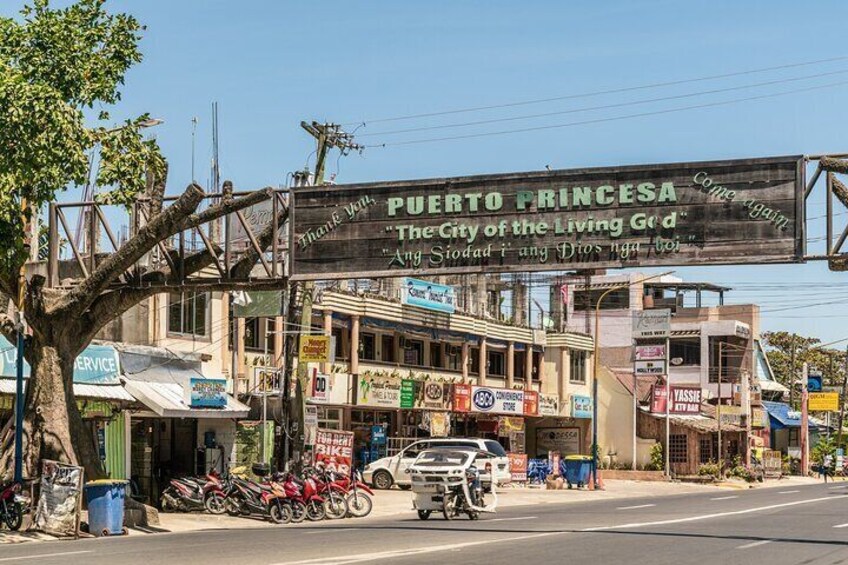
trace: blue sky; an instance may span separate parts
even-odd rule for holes
[[[781,0],[685,2],[659,1],[537,1],[319,2],[191,0],[111,0],[112,9],[130,11],[149,27],[142,45],[146,60],[129,74],[123,100],[113,117],[146,111],[167,121],[155,131],[171,165],[170,185],[174,191],[191,181],[191,117],[198,117],[196,161],[199,181],[205,185],[211,153],[210,104],[219,101],[222,175],[244,189],[284,183],[287,172],[304,167],[314,145],[298,125],[303,118],[367,124],[356,131],[363,144],[602,118],[783,91],[848,80],[848,73],[688,99],[451,130],[438,130],[394,136],[370,135],[392,129],[508,117],[697,92],[848,69],[848,59],[818,65],[641,91],[393,123],[371,123],[380,118],[552,97],[741,71],[848,55],[843,35],[848,3],[835,1],[806,4]],[[574,167],[848,151],[844,113],[848,96],[848,84],[834,88],[706,109],[526,133],[405,146],[367,148],[363,155],[329,160],[328,173],[337,173],[339,182],[368,181]],[[735,286],[730,302],[762,301],[765,330],[785,329],[818,336],[827,341],[848,337],[848,302],[809,307],[805,305],[841,300],[848,288],[848,274],[830,273],[822,263],[802,266],[676,268],[677,275]],[[810,217],[825,213],[821,199],[812,201]],[[821,236],[825,227],[812,221],[808,232]]]

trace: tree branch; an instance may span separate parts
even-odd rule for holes
[[[251,246],[234,265],[230,268],[230,277],[237,279],[247,279],[259,259],[259,253]],[[265,252],[272,243],[275,235],[279,235],[279,230],[288,218],[289,212],[289,207],[282,204],[283,208],[280,212],[276,227],[276,230],[273,222],[269,223],[257,237],[257,241],[260,249]]]

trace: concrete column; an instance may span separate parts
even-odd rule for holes
[[[470,351],[469,344],[463,341],[461,351],[461,360],[462,382],[464,383],[468,381],[469,377],[469,369]]]
[[[236,353],[237,357],[237,363],[238,371],[237,378],[235,382],[235,390],[239,390],[239,383],[243,383],[246,376],[245,340],[246,322],[245,318],[239,317],[241,318],[237,318],[237,325],[238,345]],[[245,392],[248,387],[245,387]]]
[[[532,345],[528,344],[525,344],[525,389],[529,389],[532,379],[533,357]]]
[[[545,377],[545,357],[544,352],[540,356],[538,366],[538,379],[540,390],[542,388]]]
[[[569,351],[567,347],[562,347],[560,350],[560,369],[558,379],[558,387],[557,387],[560,404],[560,406],[564,406],[568,393],[569,371],[569,363],[570,359],[569,355]]]
[[[332,336],[332,311],[328,309],[323,311],[323,327],[324,335],[328,336]],[[322,363],[322,372],[326,374],[330,374],[332,366],[330,362]]]
[[[284,327],[284,318],[280,316],[274,318],[273,350],[274,356],[274,366],[279,368],[283,367],[284,345],[283,333]]]
[[[351,315],[350,319],[351,323],[350,332],[351,338],[350,369],[350,373],[354,375],[359,375],[359,340],[360,319],[359,315]]]
[[[479,362],[478,385],[481,386],[486,386],[487,360],[487,344],[485,338],[480,340],[479,355]]]
[[[515,347],[513,341],[509,341],[508,344],[506,356],[506,384],[507,388],[513,388],[514,384],[514,359]]]

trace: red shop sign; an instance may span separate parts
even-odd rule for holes
[[[472,389],[471,385],[463,384],[453,384],[453,408],[455,412],[469,412],[471,408],[471,397]]]
[[[523,410],[525,415],[535,416],[538,413],[539,397],[538,393],[534,391],[524,391],[524,405]]]

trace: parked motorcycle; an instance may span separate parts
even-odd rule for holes
[[[293,522],[297,523],[305,518],[311,521],[319,521],[324,519],[327,515],[324,498],[318,494],[318,485],[313,477],[307,475],[304,479],[300,479],[290,473],[284,476],[282,484],[285,494],[292,502]]]
[[[370,514],[373,507],[373,503],[371,498],[374,494],[372,489],[362,481],[362,477],[359,471],[355,471],[354,478],[330,471],[326,471],[326,480],[330,482],[337,487],[344,493],[347,506],[347,516],[356,517],[364,517]]]
[[[9,529],[15,531],[21,528],[24,516],[29,510],[29,501],[27,497],[22,494],[21,484],[16,482],[12,482],[0,488],[0,521],[5,522]]]
[[[328,519],[340,519],[346,517],[349,512],[346,489],[337,483],[334,474],[325,469],[319,468],[311,468],[304,470],[304,476],[306,476],[315,482],[317,488],[317,492],[324,500],[324,504],[325,514]]]
[[[234,478],[230,480],[231,487],[223,501],[227,512],[232,515],[254,516],[270,520],[278,524],[285,524],[293,521],[292,506],[286,502],[287,497],[285,491],[273,482],[261,483],[239,478]]]
[[[161,508],[165,511],[191,512],[196,511],[207,511],[213,514],[221,514],[225,512],[224,501],[224,486],[221,478],[216,472],[212,471],[204,478],[174,478],[169,481],[169,486],[163,491],[160,502]]]

